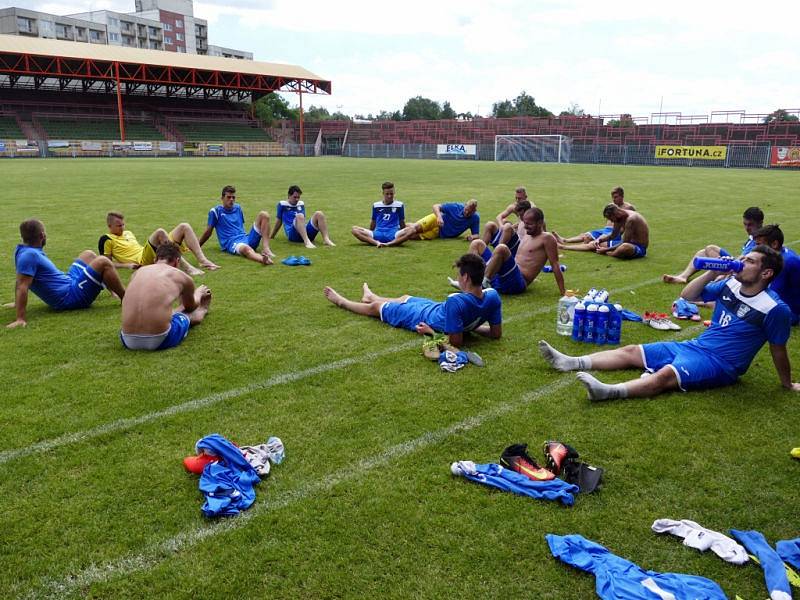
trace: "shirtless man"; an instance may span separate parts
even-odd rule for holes
[[[122,303],[122,322],[120,338],[124,347],[133,350],[162,350],[178,346],[187,335],[190,327],[201,322],[208,312],[211,300],[211,291],[205,284],[196,289],[190,276],[178,269],[181,254],[178,246],[169,242],[157,247],[155,264],[140,267],[128,287]],[[173,312],[173,304],[178,299],[180,303]]]
[[[582,234],[567,238],[564,238],[554,231],[553,233],[560,244],[589,243],[603,235],[613,231],[613,222],[607,221],[606,226],[601,229],[589,231]],[[611,190],[611,198],[613,203],[623,209],[635,211],[637,209],[632,205],[624,200],[624,191],[622,187],[618,186]]]
[[[515,201],[507,206],[496,218],[496,220],[487,222],[481,238],[485,244],[496,248],[498,244],[502,243],[508,246],[512,253],[516,254],[520,239],[525,235],[524,226],[522,222],[523,214],[534,205],[527,198],[526,188],[518,187],[515,191]],[[508,219],[514,214],[517,218],[518,223],[514,223]]]
[[[518,294],[524,292],[541,271],[546,262],[550,261],[557,284],[562,296],[565,294],[565,285],[558,259],[558,249],[556,240],[552,234],[544,231],[544,213],[539,207],[532,207],[523,214],[522,221],[525,233],[515,254],[504,244],[498,244],[493,253],[482,240],[475,240],[471,243],[470,252],[480,256],[487,262],[484,285],[493,288],[501,294]]]
[[[590,243],[582,244],[559,244],[559,248],[566,250],[585,251],[591,251],[617,258],[629,259],[645,257],[649,241],[649,228],[644,218],[640,213],[621,208],[612,203],[605,206],[602,215],[614,224],[611,232],[602,235]],[[618,237],[621,241],[616,241]]]

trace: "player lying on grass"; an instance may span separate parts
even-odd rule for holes
[[[117,268],[137,269],[141,266],[153,264],[155,260],[155,249],[160,245],[169,241],[179,244],[182,252],[189,250],[194,254],[201,266],[209,270],[217,270],[218,266],[207,258],[203,252],[196,235],[189,223],[181,223],[169,232],[161,228],[155,230],[149,237],[145,246],[140,245],[134,234],[130,231],[125,229],[124,215],[118,212],[108,212],[107,217],[108,233],[100,237],[98,245],[99,253],[109,258]],[[203,271],[194,267],[181,256],[180,263],[180,269],[191,275],[202,275]]]
[[[302,191],[298,186],[293,185],[288,188],[286,200],[280,201],[277,205],[276,222],[271,235],[273,239],[281,229],[281,223],[288,240],[294,243],[303,243],[306,248],[315,248],[313,241],[318,233],[322,234],[324,245],[329,246],[336,246],[329,237],[327,219],[322,211],[316,211],[308,221],[306,217],[304,203],[300,198]]]
[[[395,298],[381,297],[372,292],[366,283],[363,284],[363,294],[360,302],[350,300],[340,295],[331,287],[324,287],[325,297],[335,305],[360,315],[378,318],[394,327],[405,329],[423,334],[446,333],[452,346],[460,347],[464,340],[464,333],[472,331],[493,339],[499,339],[502,334],[501,300],[497,292],[491,289],[483,290],[481,286],[485,267],[483,260],[474,254],[465,254],[454,264],[459,270],[458,281],[463,292],[450,294],[444,302],[406,295]]]
[[[611,202],[603,209],[603,216],[613,224],[612,231],[601,235],[591,242],[580,244],[559,244],[559,248],[566,250],[581,251],[590,251],[616,258],[626,259],[643,258],[646,254],[646,250],[649,244],[649,228],[647,222],[640,213],[622,208]]]
[[[59,271],[43,251],[47,238],[45,228],[42,222],[32,218],[21,223],[20,232],[23,244],[17,245],[14,254],[16,273],[15,303],[16,319],[6,327],[13,328],[27,325],[26,309],[29,289],[49,306],[57,310],[69,310],[89,307],[105,286],[120,298],[124,297],[125,289],[113,264],[107,257],[99,256],[89,250],[82,251],[66,273]]]
[[[685,284],[698,270],[694,268],[694,258],[717,258],[723,256],[730,256],[729,252],[723,248],[717,245],[709,245],[697,251],[683,271],[676,275],[663,274],[662,279],[665,283],[674,283]],[[763,226],[764,214],[758,207],[748,207],[742,215],[743,225],[748,237],[743,245],[740,253],[740,257],[745,255],[752,250],[755,245],[753,234],[757,230]]]
[[[205,285],[196,288],[190,276],[178,269],[181,253],[178,245],[168,242],[157,247],[155,264],[141,267],[130,283],[122,303],[122,321],[120,336],[123,346],[132,350],[162,350],[178,346],[187,335],[190,327],[201,322],[208,313],[211,300],[211,290]],[[173,312],[173,304],[177,299],[180,303]]]
[[[207,227],[198,241],[201,247],[210,237],[215,228],[221,249],[225,252],[240,255],[250,260],[266,265],[273,264],[272,258],[276,255],[271,251],[269,244],[270,238],[270,222],[268,213],[264,211],[259,212],[249,232],[245,234],[244,225],[244,215],[240,205],[236,201],[236,189],[232,186],[226,186],[222,189],[221,198],[221,204],[209,210]],[[260,243],[262,247],[262,253],[256,252]]]
[[[365,243],[379,247],[394,240],[400,230],[406,227],[404,205],[401,201],[395,199],[395,185],[388,181],[382,184],[383,199],[373,204],[371,219],[369,229],[353,225],[351,232],[357,239]]]
[[[486,222],[481,238],[485,245],[495,248],[500,244],[504,244],[515,254],[520,240],[525,234],[522,219],[525,212],[534,205],[527,198],[525,187],[518,187],[515,191],[515,202],[509,205],[493,220]],[[510,220],[511,215],[516,217],[517,223]]]
[[[600,229],[589,231],[579,235],[565,238],[554,232],[553,233],[561,244],[590,243],[603,235],[609,234],[613,231],[614,225],[612,221],[607,221],[606,226]],[[618,186],[611,190],[611,199],[613,203],[623,209],[635,211],[635,207],[624,200],[624,192],[623,188]],[[614,238],[611,242],[617,243],[621,241],[621,238]]]
[[[648,397],[664,392],[678,390],[687,391],[718,387],[733,384],[746,372],[757,352],[767,341],[782,387],[794,391],[800,391],[800,383],[793,383],[786,345],[790,335],[791,311],[774,291],[768,289],[770,282],[780,274],[783,262],[781,255],[767,246],[759,245],[744,257],[744,269],[738,274],[716,281],[717,272],[708,271],[687,284],[680,294],[686,300],[716,301],[711,326],[695,339],[682,342],[664,342],[628,346],[577,357],[562,354],[543,341],[539,341],[540,352],[553,368],[562,371],[580,371],[577,376],[587,389],[590,400],[598,400],[632,397]],[[629,368],[645,369],[650,375],[618,384],[604,384],[584,370],[615,370]]]
[[[470,246],[470,252],[481,257],[486,263],[484,286],[492,288],[502,294],[518,294],[524,292],[540,273],[546,262],[550,261],[556,283],[562,296],[565,292],[565,285],[559,262],[557,242],[553,235],[543,230],[544,224],[544,213],[539,207],[532,207],[525,212],[522,218],[524,234],[515,251],[501,242],[492,253],[483,240],[474,240]],[[457,286],[458,282],[450,279],[451,285]]]
[[[480,217],[477,211],[477,200],[471,199],[465,203],[455,203],[433,204],[433,213],[401,230],[394,239],[385,246],[394,246],[399,245],[409,240],[430,240],[438,238],[456,238],[469,228],[470,232],[466,238],[468,242],[479,237],[480,227]]]

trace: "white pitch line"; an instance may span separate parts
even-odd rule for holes
[[[107,434],[127,429],[163,418],[203,408],[257,391],[292,382],[353,365],[370,362],[377,358],[415,347],[419,344],[419,340],[414,340],[378,351],[315,366],[308,369],[276,375],[268,379],[171,406],[164,409],[136,417],[116,420],[93,428],[64,435],[35,443],[25,447],[0,451],[0,465],[15,459],[49,451],[64,446],[81,442]],[[553,311],[553,307],[548,305],[527,313],[515,315],[504,320],[504,324]],[[612,290],[612,294],[633,290],[661,281],[659,277],[628,286]]]
[[[57,581],[50,579],[43,581],[49,597],[58,598],[75,593],[81,588],[106,581],[117,576],[150,569],[172,556],[205,540],[245,526],[255,517],[269,510],[281,509],[328,490],[339,484],[360,478],[376,468],[386,465],[393,460],[407,456],[437,443],[455,434],[478,428],[488,421],[505,415],[524,406],[558,391],[575,381],[575,373],[564,373],[552,382],[522,395],[518,400],[499,404],[488,410],[441,429],[426,433],[414,439],[392,446],[377,454],[359,461],[324,477],[254,505],[251,509],[233,518],[223,520],[182,533],[150,546],[145,552],[98,565],[91,565],[79,573]],[[684,329],[670,338],[683,338],[702,328],[702,324]],[[40,597],[35,589],[28,594],[30,598]]]

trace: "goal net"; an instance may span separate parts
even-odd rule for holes
[[[524,161],[570,163],[570,155],[571,141],[567,136],[559,135],[495,135],[495,161]]]

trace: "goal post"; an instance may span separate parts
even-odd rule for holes
[[[571,140],[567,136],[559,134],[547,135],[525,135],[518,134],[514,135],[495,135],[494,161],[522,161],[570,163]]]

